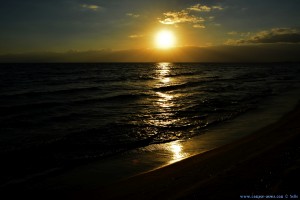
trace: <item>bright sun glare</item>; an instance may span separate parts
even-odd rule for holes
[[[162,30],[164,31],[161,31],[156,34],[155,41],[157,47],[163,49],[167,49],[173,47],[174,47],[175,43],[175,37],[173,33],[173,32],[166,30]]]

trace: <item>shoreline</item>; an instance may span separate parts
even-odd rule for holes
[[[300,148],[299,144],[300,134],[300,105],[299,102],[295,109],[285,115],[277,122],[269,125],[252,134],[238,140],[234,142],[212,150],[199,155],[196,155],[168,166],[123,180],[115,183],[92,190],[85,190],[70,194],[64,193],[58,194],[73,199],[146,199],[188,199],[205,197],[206,199],[233,198],[239,198],[239,195],[273,195],[294,195],[298,195],[295,183],[299,180],[300,158]]]

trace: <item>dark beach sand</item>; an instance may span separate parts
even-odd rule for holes
[[[300,104],[295,109],[283,117],[277,122],[266,127],[248,136],[233,143],[187,159],[160,169],[123,180],[107,186],[98,188],[90,191],[79,191],[75,194],[67,194],[68,198],[77,199],[240,199],[240,195],[295,195],[299,195],[300,189],[300,175]]]

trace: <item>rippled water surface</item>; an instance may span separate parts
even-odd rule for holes
[[[175,140],[184,140],[203,133],[208,128],[234,118],[254,108],[267,97],[277,95],[296,86],[300,81],[300,69],[299,64],[292,63],[262,64],[212,64],[140,63],[117,63],[113,64],[1,64],[0,69],[0,123],[1,127],[0,140],[0,152],[7,164],[3,168],[10,168],[21,163],[27,165],[26,172],[35,170],[28,162],[34,163],[36,168],[40,170],[60,166],[68,165],[90,159],[94,159],[124,151],[157,143],[164,143]]]

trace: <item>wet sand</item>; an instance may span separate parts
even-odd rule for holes
[[[59,196],[71,199],[225,199],[240,199],[240,195],[284,195],[299,195],[300,187],[299,189],[300,171],[300,104],[295,109],[283,117],[277,122],[262,129],[233,143],[221,147],[162,168],[105,186],[92,190],[85,190],[70,194],[59,194]],[[53,194],[50,196],[56,196],[57,194]]]

